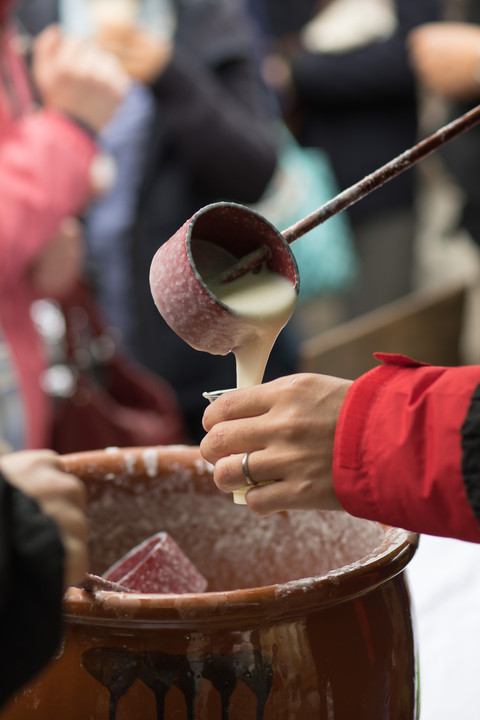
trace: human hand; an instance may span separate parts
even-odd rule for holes
[[[63,544],[65,553],[64,581],[66,587],[78,584],[83,580],[88,568],[86,542],[87,544],[88,527],[85,514],[86,494],[84,485],[75,477],[62,471],[58,455],[52,451],[46,450],[14,452],[0,457],[0,468],[10,483],[27,495],[35,499],[44,513],[56,521]]]
[[[83,233],[82,226],[76,217],[69,217],[64,219],[55,235],[37,258],[30,269],[30,281],[36,292],[41,296],[59,298],[68,292],[73,285],[76,279],[80,277],[83,265],[84,254]]]
[[[50,26],[39,35],[35,43],[33,61],[33,77],[45,106],[68,114],[85,124],[95,132],[99,131],[106,125],[125,96],[130,82],[121,65],[115,57],[103,50],[93,41],[62,36],[58,26]]]
[[[454,23],[440,22],[424,24],[411,31],[407,39],[407,44],[412,65],[419,80],[426,88],[450,100],[467,100],[480,95],[480,26],[466,23]]]
[[[100,47],[116,57],[122,65],[125,71],[134,81],[149,85],[160,76],[170,60],[172,51],[171,44],[156,37],[140,27],[117,23],[101,25],[95,38]]]
[[[332,473],[332,460],[335,430],[340,409],[352,381],[314,374],[299,374],[280,378],[268,383],[226,393],[205,409],[203,425],[208,434],[201,442],[200,450],[205,459],[214,465],[214,481],[221,491],[232,492],[246,486],[242,470],[242,460],[245,452],[249,452],[249,473],[255,482],[274,482],[247,490],[246,501],[251,511],[261,516],[288,509],[340,509],[340,504],[335,494]]]

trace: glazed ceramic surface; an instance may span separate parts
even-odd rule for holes
[[[235,257],[240,258],[264,244],[270,248],[272,254],[267,266],[270,270],[290,280],[298,292],[299,282],[298,268],[292,252],[280,233],[265,219],[250,209],[240,205],[222,202],[207,206],[199,211],[178,230],[176,234],[160,247],[153,259],[150,274],[150,284],[155,303],[161,315],[169,325],[181,338],[194,347],[214,354],[225,355],[234,347],[242,345],[252,334],[255,326],[234,314],[211,293],[197,270],[194,257],[193,246],[195,238],[216,244],[228,251]]]
[[[177,446],[98,451],[63,457],[64,466],[81,477],[87,485],[92,529],[91,546],[92,572],[99,574],[144,538],[161,530],[169,533],[210,583],[206,593],[164,596],[100,591],[94,594],[71,587],[65,597],[65,638],[56,658],[42,674],[10,703],[0,720],[291,720],[412,720],[417,717],[415,651],[409,597],[403,571],[416,549],[416,535],[353,518],[344,513],[296,512],[258,519],[215,488],[210,469],[195,448]]]

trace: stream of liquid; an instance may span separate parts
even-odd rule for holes
[[[247,387],[262,382],[267,362],[276,338],[291,316],[296,305],[297,293],[291,281],[278,274],[273,273],[263,266],[257,271],[250,272],[228,283],[219,283],[218,278],[222,271],[235,264],[236,258],[225,250],[213,244],[196,240],[202,245],[201,260],[197,267],[209,289],[237,318],[244,319],[252,329],[251,335],[247,341],[237,347],[233,341],[232,351],[236,359],[236,373],[237,387]]]
[[[249,273],[229,283],[217,286],[213,285],[209,286],[212,291],[235,315],[245,318],[254,326],[255,332],[247,343],[233,349],[236,360],[237,387],[245,387],[261,383],[272,347],[279,333],[291,316],[296,303],[296,291],[288,280],[263,268],[257,274]]]
[[[237,318],[244,318],[252,328],[252,334],[246,342],[232,348],[236,361],[236,372],[237,388],[252,386],[262,382],[267,362],[276,339],[281,330],[289,320],[295,308],[297,297],[296,289],[289,280],[280,275],[273,273],[263,266],[259,270],[248,273],[228,283],[218,282],[218,275],[235,263],[236,258],[218,246],[198,240],[202,245],[200,256],[205,261],[197,263],[197,267],[209,289]],[[245,494],[250,489],[247,487],[233,493],[235,504],[246,504]]]

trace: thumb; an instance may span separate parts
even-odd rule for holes
[[[62,43],[62,33],[58,23],[50,25],[38,35],[34,43],[33,49],[34,57],[34,61],[40,57],[43,59],[52,59],[58,51]]]

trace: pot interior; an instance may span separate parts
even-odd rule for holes
[[[118,450],[114,449],[65,457],[66,466],[84,479],[88,489],[88,509],[91,525],[91,571],[99,575],[136,545],[157,532],[167,532],[208,581],[208,591],[225,591],[283,583],[304,578],[318,576],[361,560],[379,546],[384,537],[384,530],[379,524],[354,518],[343,512],[298,511],[277,514],[264,518],[255,517],[245,506],[234,505],[230,496],[219,491],[213,483],[211,468],[201,458],[197,448],[172,447]]]

